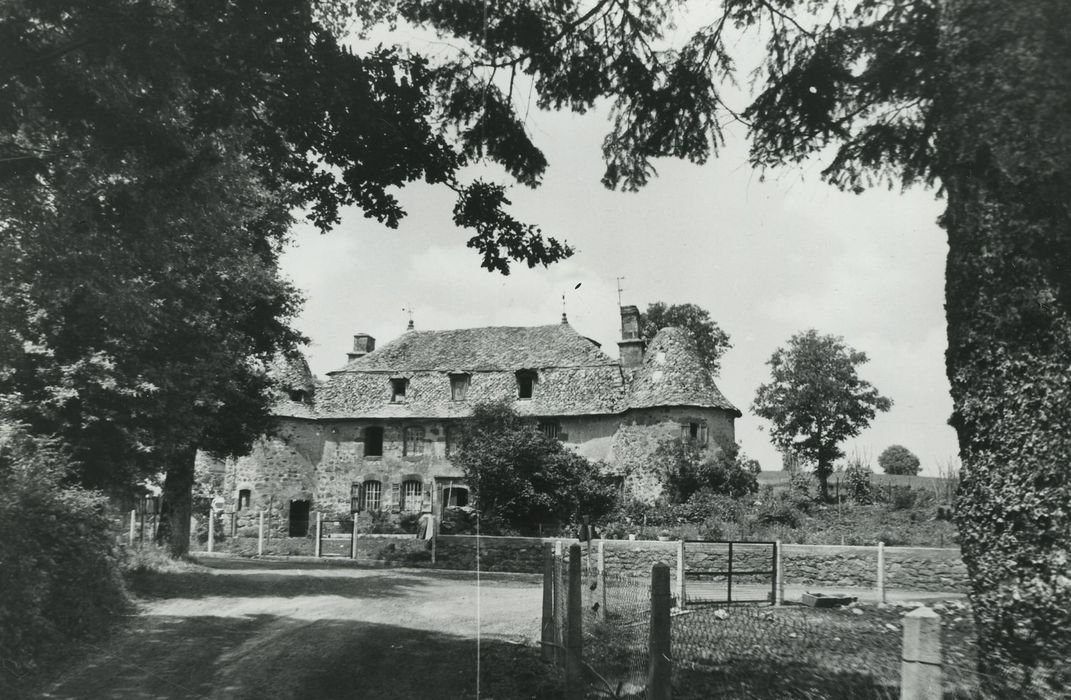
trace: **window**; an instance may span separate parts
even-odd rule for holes
[[[450,374],[451,396],[451,400],[456,401],[460,401],[465,400],[469,386],[470,380],[470,375],[466,374]]]
[[[418,456],[423,454],[425,431],[423,427],[415,426],[411,426],[404,429],[403,456]]]
[[[408,384],[408,379],[402,378],[392,378],[390,381],[392,394],[391,401],[396,403],[405,401]]]
[[[382,456],[383,452],[383,428],[380,426],[371,426],[365,428],[364,443],[364,456],[368,457],[373,456]]]
[[[518,398],[523,399],[528,399],[532,398],[536,381],[536,372],[529,370],[520,370],[516,374],[518,385]]]
[[[458,428],[451,426],[446,426],[444,429],[444,446],[445,456],[449,457],[455,454],[457,449],[457,444]]]
[[[561,434],[561,429],[559,424],[552,422],[540,422],[538,425],[539,430],[547,437],[555,439],[559,439]]]
[[[306,392],[299,390],[291,389],[287,391],[289,398],[292,402],[303,403],[306,401]]]
[[[706,445],[708,440],[708,432],[706,422],[690,422],[681,426],[681,435],[682,439],[695,442],[700,445]]]
[[[466,486],[448,485],[443,488],[443,497],[442,502],[444,507],[463,507],[468,505],[468,498],[469,492]]]
[[[381,507],[382,486],[380,481],[368,480],[363,483],[362,488],[362,510],[373,512],[378,512]]]
[[[237,506],[236,510],[240,511],[248,509],[250,507],[251,495],[251,489],[241,489],[238,493]]]
[[[423,485],[421,481],[415,480],[407,480],[402,483],[401,496],[401,510],[405,512],[414,513],[420,512],[422,506],[423,490]]]

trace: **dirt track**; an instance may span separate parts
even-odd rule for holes
[[[53,698],[114,698],[118,700],[169,700],[196,698],[466,698],[479,697],[541,697],[541,670],[531,644],[538,635],[541,598],[538,576],[486,573],[477,588],[475,574],[433,571],[315,568],[305,563],[206,560],[207,566],[173,574],[154,574],[138,584],[140,613],[107,644],[77,661],[42,697]]]

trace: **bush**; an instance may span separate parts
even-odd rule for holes
[[[20,428],[5,424],[0,427],[0,549],[0,654],[4,662],[2,673],[20,675],[48,657],[59,654],[68,642],[84,639],[106,628],[116,614],[125,609],[128,603],[120,572],[117,550],[105,512],[105,499],[96,493],[62,484],[68,465],[67,457],[55,441],[30,436]]]
[[[917,475],[920,469],[920,460],[908,449],[900,445],[892,445],[882,452],[878,459],[878,463],[886,474],[903,475]]]
[[[809,511],[811,501],[807,498],[794,491],[779,492],[774,499],[762,502],[755,514],[755,522],[766,525],[780,525],[792,528],[797,528],[803,523],[805,514]]]
[[[872,473],[868,466],[858,457],[850,460],[842,476],[842,480],[846,488],[847,496],[854,502],[861,505],[867,505],[873,503],[873,494],[871,482]]]
[[[661,474],[666,496],[671,503],[684,503],[694,494],[702,490],[707,490],[736,498],[755,493],[758,489],[757,474],[759,470],[758,463],[745,457],[736,446],[728,450],[705,451],[692,440],[674,439],[661,443],[653,456],[654,468]]]

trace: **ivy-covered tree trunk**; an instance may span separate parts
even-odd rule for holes
[[[942,179],[949,201],[944,223],[949,239],[946,298],[949,339],[947,366],[955,406],[952,421],[958,436],[964,468],[956,514],[984,659],[991,669],[1006,675],[1015,669],[1037,678],[1067,671],[1071,651],[1071,214],[1071,4],[1063,0],[950,0],[942,5],[942,52],[947,62],[942,125]]]
[[[168,532],[167,541],[170,554],[174,557],[183,557],[188,555],[191,532],[190,523],[192,512],[192,492],[194,483],[196,450],[184,450],[172,454],[169,461],[163,488],[163,499],[168,509]]]

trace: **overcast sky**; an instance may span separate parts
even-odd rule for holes
[[[720,157],[700,166],[669,160],[656,163],[660,175],[638,194],[603,189],[600,145],[607,126],[604,110],[582,115],[537,112],[533,106],[527,125],[551,162],[542,186],[534,190],[516,184],[509,192],[515,214],[575,246],[576,254],[566,262],[533,270],[518,266],[508,278],[481,270],[476,252],[464,246],[468,234],[451,223],[454,194],[443,187],[411,186],[398,193],[409,214],[394,231],[349,209],[339,227],[325,236],[301,224],[283,261],[284,271],[308,297],[297,327],[312,339],[306,353],[313,371],[321,376],[343,364],[354,333],[368,332],[382,345],[404,332],[410,306],[417,329],[557,323],[564,293],[570,324],[616,358],[619,335],[616,277],[624,277],[622,301],[645,309],[650,302],[695,303],[705,308],[732,339],[733,348],[723,357],[719,388],[745,415],[737,421],[737,442],[767,470],[780,469],[780,458],[770,443],[764,422],[749,410],[758,385],[769,380],[768,359],[792,334],[810,328],[839,335],[871,359],[859,372],[895,404],[844,450],[868,456],[877,472],[877,455],[890,444],[904,444],[921,458],[924,474],[932,474],[956,454],[955,435],[946,423],[952,407],[943,362],[946,345],[943,294],[946,236],[935,222],[944,205],[929,190],[871,191],[861,195],[844,194],[819,181],[821,162],[767,173],[765,182],[747,163],[742,133],[731,133]],[[506,175],[488,170],[489,177],[508,183]]]

